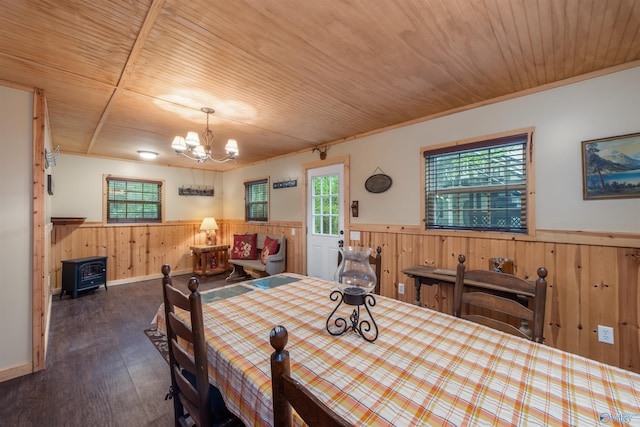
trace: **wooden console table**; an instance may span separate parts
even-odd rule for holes
[[[413,303],[414,305],[421,306],[421,286],[425,284],[430,285],[438,284],[442,283],[455,284],[456,278],[456,270],[451,270],[441,269],[433,267],[423,266],[415,266],[402,270],[402,272],[414,280],[415,290],[415,299]],[[490,286],[497,291],[505,291],[505,288],[498,286]],[[475,282],[470,280],[465,280],[464,285],[473,286]],[[534,297],[533,293],[524,293],[521,295]],[[488,287],[485,283],[483,287]]]
[[[200,276],[205,276],[219,274],[228,270],[228,251],[230,247],[229,245],[219,245],[215,246],[209,245],[196,245],[194,246],[190,246],[190,250],[193,251],[193,273]]]
[[[430,285],[445,283],[455,284],[456,276],[455,270],[450,270],[438,269],[433,267],[423,266],[415,266],[402,270],[402,272],[414,280],[415,292],[415,299],[413,305],[422,306],[421,299],[421,287],[423,284]]]

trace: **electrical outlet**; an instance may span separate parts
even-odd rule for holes
[[[614,344],[614,332],[612,327],[602,326],[603,325],[598,325],[598,341],[601,342],[609,344]]]
[[[405,290],[405,286],[404,283],[398,283],[398,294],[404,294]]]

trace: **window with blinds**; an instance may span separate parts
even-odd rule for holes
[[[268,222],[268,202],[269,194],[268,179],[263,179],[249,182],[245,182],[245,221],[250,222],[248,221]]]
[[[162,182],[142,179],[119,178],[110,176],[106,178],[107,192],[106,207],[107,223],[162,223]]]
[[[525,133],[459,145],[424,151],[425,171],[425,219],[426,229],[450,229],[523,233],[528,233],[527,208],[527,175],[529,133]]]

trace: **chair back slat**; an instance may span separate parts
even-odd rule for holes
[[[478,307],[485,308],[491,310],[496,310],[502,313],[531,321],[533,321],[533,311],[524,306],[517,301],[488,293],[484,292],[467,292],[462,294],[462,302],[474,305]]]
[[[185,399],[190,402],[197,402],[198,400],[197,394],[198,395],[197,391],[189,381],[183,374],[182,369],[178,367],[174,367],[174,373],[176,377],[176,381],[181,393],[178,397]]]
[[[474,322],[503,332],[523,338],[528,339],[532,339],[528,334],[512,325],[492,318],[481,315],[475,314],[468,314],[466,315],[462,315],[462,318],[469,320]]]
[[[172,306],[176,306],[186,311],[190,311],[191,309],[189,298],[180,291],[173,287],[171,283],[167,283],[168,287],[166,289],[166,294],[167,294],[166,298]]]
[[[178,337],[182,338],[186,341],[193,343],[194,340],[193,333],[190,327],[176,317],[175,313],[169,312],[168,322],[171,328],[173,334]]]
[[[472,270],[465,272],[465,280],[474,281],[495,285],[499,287],[508,289],[509,292],[518,293],[525,295],[534,295],[535,285],[523,279],[508,273],[504,273],[488,270]]]
[[[174,339],[172,340],[173,352],[176,360],[177,366],[191,373],[195,372],[197,368],[196,363],[194,359],[180,343]]]

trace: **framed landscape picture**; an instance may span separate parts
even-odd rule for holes
[[[640,133],[631,134],[587,141],[582,141],[583,187],[583,196],[585,200],[594,199],[640,197]]]

